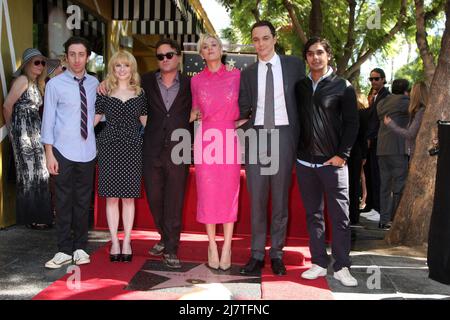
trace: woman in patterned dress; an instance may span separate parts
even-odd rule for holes
[[[135,209],[134,198],[139,198],[141,194],[141,185],[143,166],[142,154],[143,142],[141,131],[147,120],[147,101],[144,92],[140,86],[140,78],[137,72],[137,64],[133,55],[126,51],[119,51],[112,56],[108,66],[108,74],[105,81],[108,95],[97,95],[96,106],[96,113],[94,125],[98,124],[104,115],[106,119],[105,128],[100,132],[97,138],[99,178],[99,195],[106,198],[106,209],[107,219],[112,241],[110,253],[110,262],[116,262],[121,261],[128,262],[132,261],[131,233],[134,221]],[[122,250],[117,236],[119,221],[119,199],[122,199],[122,217],[124,228],[124,236]]]
[[[222,45],[218,37],[206,34],[202,35],[198,43],[198,51],[206,63],[205,69],[191,79],[191,88],[193,100],[191,116],[191,121],[197,120],[201,117],[200,127],[196,133],[194,145],[194,154],[196,173],[197,199],[197,221],[205,225],[209,241],[208,254],[208,267],[215,269],[228,270],[231,266],[231,246],[234,224],[237,219],[240,179],[240,156],[238,138],[235,131],[236,121],[239,117],[238,98],[239,94],[240,72],[237,68],[230,71],[221,63],[222,51]],[[223,224],[224,240],[220,260],[215,238],[216,232],[216,224]],[[212,152],[211,147],[216,150]]]
[[[30,228],[37,229],[44,229],[50,227],[53,221],[49,189],[49,174],[47,169],[43,145],[40,140],[41,124],[39,109],[42,104],[42,98],[44,86],[46,59],[38,49],[29,48],[24,51],[21,65],[13,75],[16,79],[14,80],[10,91],[4,102],[3,114],[13,148],[16,170],[16,223],[25,225]]]

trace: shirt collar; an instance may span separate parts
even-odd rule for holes
[[[207,66],[207,64],[204,69],[205,70],[205,74],[208,76],[214,76],[212,75],[217,74],[219,76],[225,72],[226,70],[226,68],[224,64],[221,64],[221,67],[215,72],[211,72]]]
[[[273,67],[274,66],[275,66],[279,63],[280,59],[278,54],[277,56],[276,52],[273,57],[268,61],[263,61],[259,60],[260,65],[265,66],[266,66],[267,63],[271,63]]]
[[[156,76],[157,80],[161,82],[162,80],[162,76],[160,71],[158,71],[157,73],[156,71]],[[177,71],[176,76],[174,80],[175,82],[179,82],[179,71],[178,73]]]
[[[328,65],[328,69],[326,73],[316,82],[314,82],[313,78],[312,80],[311,71],[308,75],[308,76],[311,80],[314,83],[318,83],[324,79],[328,77],[333,73],[333,69],[329,66]]]
[[[75,77],[76,78],[80,80],[84,78],[86,78],[87,74],[87,72],[85,71],[82,78],[81,79],[77,77],[68,69],[67,68],[65,72],[64,70],[64,74],[69,77],[70,77],[73,81]]]

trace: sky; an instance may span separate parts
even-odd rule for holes
[[[210,21],[213,25],[217,34],[220,35],[221,33],[220,31],[230,25],[230,20],[229,15],[226,11],[224,7],[223,7],[215,0],[199,0],[207,14]]]

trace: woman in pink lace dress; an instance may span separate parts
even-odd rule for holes
[[[219,38],[211,35],[202,35],[198,44],[198,51],[207,64],[204,70],[192,78],[191,85],[193,100],[191,121],[200,120],[200,125],[196,133],[194,145],[194,158],[196,171],[197,201],[197,221],[206,225],[209,242],[208,253],[208,267],[215,269],[228,270],[231,266],[231,245],[234,223],[237,219],[240,178],[240,162],[239,141],[235,131],[236,121],[239,117],[238,98],[239,94],[240,72],[236,69],[229,72],[221,62],[222,46]],[[220,260],[215,239],[216,231],[216,224],[223,224],[224,234],[224,240]]]

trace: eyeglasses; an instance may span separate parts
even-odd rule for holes
[[[159,61],[163,61],[165,56],[168,60],[169,60],[173,58],[176,53],[177,52],[169,52],[165,54],[156,54],[156,56]]]
[[[370,82],[374,81],[378,81],[382,78],[380,77],[370,77],[368,78]]]
[[[36,60],[33,62],[35,66],[39,66],[41,64],[44,68],[46,64],[46,61],[42,60]]]

